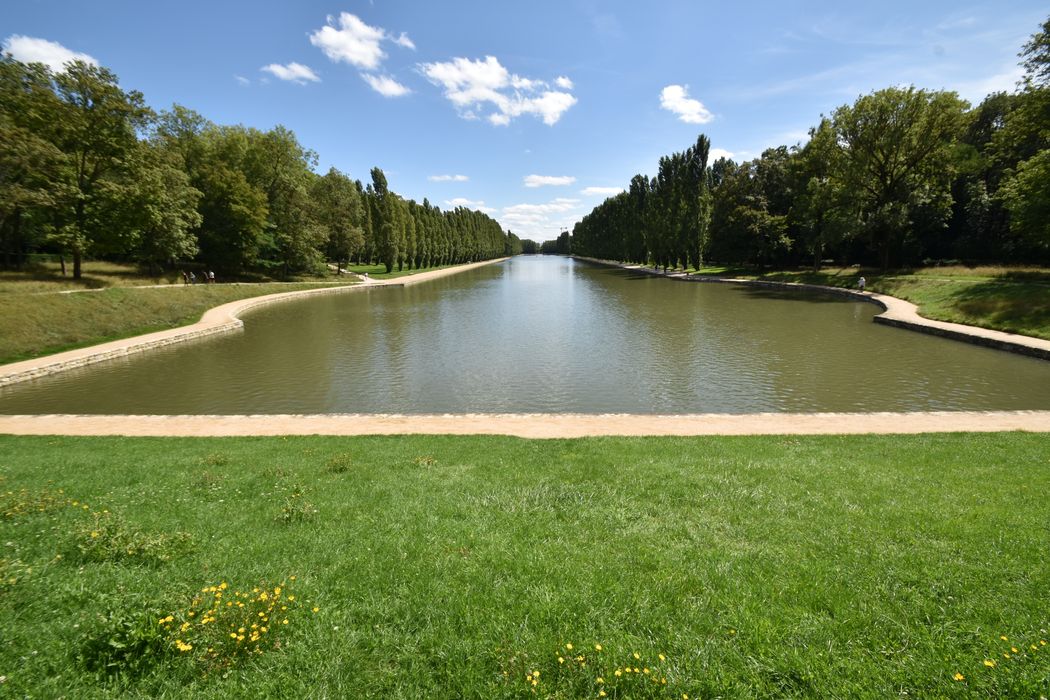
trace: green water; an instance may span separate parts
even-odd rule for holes
[[[246,314],[244,332],[178,345],[0,390],[1,413],[135,413],[144,414],[576,412],[589,413],[694,413],[1050,409],[1050,363],[871,323],[874,305],[799,293],[772,293],[752,288],[672,281],[555,257],[526,256],[406,288],[375,288],[275,305]]]

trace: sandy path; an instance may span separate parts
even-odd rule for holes
[[[1050,411],[1014,411],[1006,412],[983,412],[756,414],[635,415],[541,414],[384,415],[339,414],[323,415],[183,416],[61,415],[25,416],[0,416],[0,434],[41,435],[202,436],[295,435],[368,435],[401,434],[507,435],[528,438],[567,438],[591,436],[789,435],[838,434],[908,434],[928,432],[967,432],[1024,431],[1050,433]]]

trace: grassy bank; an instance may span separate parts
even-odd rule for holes
[[[193,285],[158,288],[115,287],[80,293],[9,293],[0,296],[4,311],[0,316],[0,364],[189,324],[197,321],[206,310],[231,301],[273,293],[352,283],[349,279],[333,279],[328,282]]]
[[[868,290],[887,294],[916,303],[922,315],[928,318],[971,325],[1041,338],[1050,339],[1050,271],[1041,269],[982,267],[936,267],[889,273],[852,268],[828,269],[815,273],[808,271],[779,271],[760,273],[754,271],[724,268],[705,269],[702,273],[735,276],[746,278],[808,283],[840,287],[855,288],[860,274],[865,276]]]
[[[1015,433],[997,435],[540,440],[476,437],[160,439],[0,437],[0,543],[0,673],[11,696],[396,697],[605,697],[1036,697],[1050,693],[1047,605],[1050,466],[1047,436]]]

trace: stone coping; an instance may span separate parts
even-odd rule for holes
[[[829,434],[910,434],[934,432],[979,432],[1024,431],[1050,434],[1050,411],[1002,411],[994,412],[830,413],[791,414],[785,413],[661,415],[597,414],[508,414],[414,415],[371,414],[279,415],[0,415],[0,434],[28,435],[117,436],[181,436],[188,437],[309,435],[349,436],[406,434],[499,435],[534,439],[614,436],[824,435]]]
[[[257,308],[291,299],[350,292],[377,287],[403,287],[458,273],[484,265],[500,262],[507,258],[490,260],[427,271],[389,280],[375,280],[363,277],[360,284],[275,293],[227,303],[206,311],[198,322],[190,325],[118,340],[0,366],[0,388],[75,368],[157,348],[223,333],[239,331],[244,327],[240,315]]]
[[[650,267],[579,256],[575,256],[580,260],[670,279],[693,282],[735,284],[787,290],[806,290],[850,298],[879,306],[884,311],[872,319],[878,323],[1041,359],[1050,361],[1050,341],[1026,336],[961,324],[933,320],[922,317],[918,312],[918,306],[910,302],[888,295],[827,286],[798,283],[755,280],[691,274],[683,272],[665,272]]]

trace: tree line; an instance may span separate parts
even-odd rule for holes
[[[891,266],[919,264],[933,260],[958,260],[969,262],[1050,263],[1050,18],[1021,50],[1024,78],[1016,93],[992,93],[973,109],[953,92],[893,87],[870,93],[820,119],[805,146],[769,148],[754,160],[739,163],[724,157],[709,163],[710,141],[703,135],[687,150],[660,159],[657,176],[635,175],[626,191],[604,201],[574,227],[571,246],[575,254],[669,267],[699,267],[704,261],[763,266],[821,265],[824,259]]]
[[[137,261],[152,270],[193,261],[231,275],[255,269],[281,275],[322,270],[325,263],[382,263],[388,271],[469,262],[522,252],[522,241],[484,213],[463,208],[443,212],[425,199],[421,204],[390,191],[383,171],[374,167],[367,185],[333,168],[323,175],[316,174],[317,154],[300,144],[294,133],[281,125],[268,130],[214,124],[194,111],[178,105],[158,113],[147,106],[140,92],[123,90],[111,70],[78,61],[67,64],[62,72],[0,56],[0,265],[20,267],[34,251],[52,252],[72,261],[72,275],[79,279],[87,255]]]

